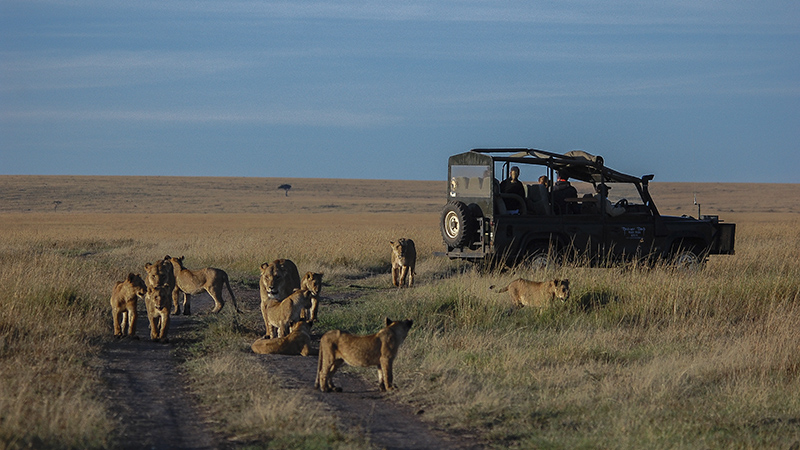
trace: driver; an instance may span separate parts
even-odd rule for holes
[[[599,208],[600,202],[605,202],[605,210],[608,215],[612,217],[616,217],[626,212],[626,208],[622,205],[624,200],[621,200],[615,204],[611,202],[608,198],[608,192],[611,188],[604,184],[598,184],[596,187],[596,191],[597,193],[595,197],[598,203],[597,204]]]

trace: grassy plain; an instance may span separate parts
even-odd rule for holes
[[[100,448],[113,446],[114,419],[107,400],[98,395],[99,375],[93,363],[111,332],[108,298],[115,280],[166,254],[185,255],[188,267],[216,266],[229,271],[236,290],[254,289],[260,263],[279,257],[291,257],[301,270],[325,271],[326,293],[360,297],[321,308],[317,331],[338,327],[359,333],[377,330],[383,316],[416,320],[396,365],[396,382],[402,389],[387,396],[425,411],[422,417],[450,430],[476,429],[492,445],[502,448],[787,448],[800,444],[800,210],[794,200],[800,192],[799,185],[685,184],[653,183],[654,197],[663,213],[696,214],[692,201],[696,192],[704,212],[737,223],[737,255],[713,258],[701,273],[682,274],[663,267],[650,270],[594,269],[566,265],[546,273],[517,272],[484,274],[431,255],[442,248],[437,215],[443,201],[444,182],[211,178],[85,177],[5,177],[0,179],[0,288],[5,294],[0,323],[0,448]],[[204,325],[183,353],[193,389],[215,415],[218,431],[239,441],[284,449],[298,440],[303,446],[350,446],[306,398],[284,410],[289,417],[304,418],[296,428],[283,426],[271,402],[288,402],[275,386],[264,388],[249,353],[249,344],[264,331],[259,311],[252,304],[241,317],[229,313],[198,318]],[[571,302],[540,314],[529,309],[512,311],[506,295],[489,293],[488,285],[505,283],[517,276],[539,279],[556,276],[572,280]],[[390,289],[388,240],[404,235],[416,240],[419,255],[417,287],[405,290]],[[293,184],[287,196],[276,186]]]

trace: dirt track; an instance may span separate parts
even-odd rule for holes
[[[124,449],[194,449],[235,448],[236,444],[212,433],[208,419],[185,388],[186,380],[180,372],[173,351],[173,344],[154,343],[149,340],[149,329],[145,313],[141,311],[137,320],[140,340],[122,339],[110,339],[102,355],[102,372],[108,384],[108,398],[111,410],[115,411],[122,428],[118,430],[120,443]],[[317,361],[315,357],[304,357],[254,354],[267,369],[283,379],[283,388],[308,392],[336,412],[343,427],[364,435],[377,447],[391,449],[476,449],[483,447],[465,436],[455,436],[432,429],[407,406],[388,401],[378,388],[377,381],[370,383],[350,374],[338,372],[335,381],[345,392],[324,394],[313,389]],[[170,335],[174,343],[192,326],[193,316],[172,316]],[[192,298],[194,311],[209,309],[213,306],[209,296],[199,295]]]

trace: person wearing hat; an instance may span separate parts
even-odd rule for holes
[[[580,211],[577,210],[577,203],[567,203],[566,198],[577,198],[577,190],[568,180],[568,176],[561,172],[557,172],[557,180],[552,189],[552,193],[553,209],[556,214],[576,214]]]
[[[598,184],[595,189],[597,193],[595,197],[598,202],[598,209],[601,201],[605,201],[605,210],[608,215],[612,217],[616,217],[624,213],[626,210],[624,206],[618,205],[611,202],[608,198],[608,191],[612,188],[604,184]]]

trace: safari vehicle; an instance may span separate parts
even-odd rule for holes
[[[734,254],[735,224],[721,222],[718,216],[661,216],[647,188],[654,175],[638,177],[624,174],[606,167],[603,158],[579,150],[561,154],[533,149],[507,149],[476,149],[449,157],[447,201],[441,214],[440,226],[446,249],[445,255],[453,259],[499,262],[511,265],[524,262],[540,265],[567,258],[593,265],[604,265],[627,261],[654,262],[660,260],[687,267],[703,267],[709,255]],[[512,166],[519,166],[524,181],[524,195],[500,192],[500,180],[508,178]],[[538,184],[540,174],[556,181],[557,174],[568,178],[577,193],[573,197],[563,198],[550,186]],[[514,200],[515,211],[509,211],[506,204],[509,199]]]

